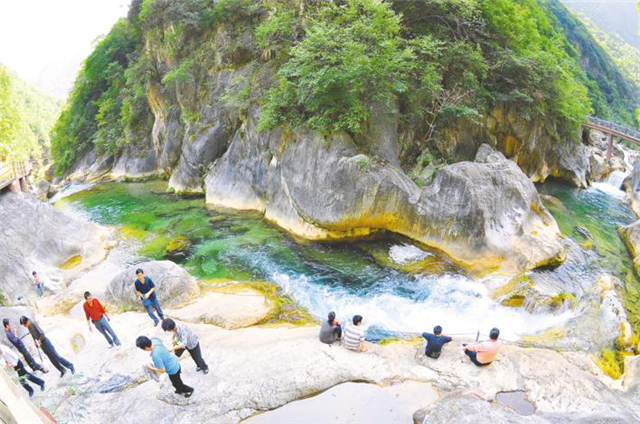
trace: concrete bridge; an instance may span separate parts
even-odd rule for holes
[[[30,162],[26,161],[12,161],[10,162],[0,162],[0,191],[1,191],[8,187],[11,192],[28,191],[28,185],[29,177],[32,171],[32,166]]]
[[[613,142],[613,138],[616,137],[623,139],[640,146],[640,131],[635,130],[621,125],[592,116],[588,116],[587,122],[580,123],[582,127],[594,129],[609,135],[606,158],[607,162],[609,163],[611,158]]]

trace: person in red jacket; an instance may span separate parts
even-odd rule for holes
[[[111,348],[115,343],[116,349],[120,349],[121,344],[117,336],[109,324],[110,319],[100,302],[87,291],[84,294],[85,302],[83,306],[87,321],[89,331],[93,331],[91,324],[91,321],[101,334],[105,337]]]

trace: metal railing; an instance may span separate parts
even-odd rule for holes
[[[12,161],[5,163],[0,163],[0,189],[1,189],[7,186],[17,179],[21,178],[27,175],[31,172],[31,163],[24,161]]]
[[[597,125],[601,127],[606,128],[635,139],[640,141],[640,131],[635,130],[612,122],[608,121],[592,116],[588,116],[589,123]]]

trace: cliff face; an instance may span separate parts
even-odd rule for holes
[[[507,257],[515,268],[530,268],[562,257],[555,240],[557,229],[518,170],[506,162],[460,164],[442,169],[436,178],[417,179],[423,190],[414,184],[416,166],[430,163],[425,157],[438,158],[438,165],[474,159],[482,143],[491,145],[515,162],[533,182],[555,177],[586,187],[589,164],[585,147],[577,142],[575,120],[589,104],[577,68],[565,51],[543,41],[561,35],[536,2],[525,2],[514,9],[500,3],[480,1],[471,10],[450,10],[437,2],[387,4],[372,0],[318,3],[294,0],[277,4],[245,1],[199,2],[133,1],[128,20],[119,22],[87,61],[84,72],[107,85],[124,85],[119,96],[82,85],[75,88],[98,106],[95,122],[74,120],[74,107],[82,102],[74,98],[56,127],[58,151],[69,138],[77,145],[59,153],[59,168],[71,179],[166,176],[176,192],[205,192],[211,205],[263,211],[267,218],[295,233],[310,238],[330,238],[360,235],[382,229],[398,232],[442,249],[468,265],[488,255],[493,267]],[[497,18],[502,15],[526,16],[533,28],[525,38],[510,34]],[[92,64],[105,58],[126,71],[123,78],[104,73]],[[532,233],[549,235],[538,255],[527,240]],[[444,207],[450,189],[460,211]],[[357,25],[363,19],[367,27],[386,30],[368,33]],[[494,167],[507,169],[513,178],[506,181]],[[458,22],[459,31],[451,35],[449,20]],[[442,19],[425,21],[421,16],[434,13]],[[487,71],[497,63],[503,63],[501,70]],[[354,44],[354,51],[339,50]]]

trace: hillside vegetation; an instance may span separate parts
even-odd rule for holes
[[[402,165],[409,168],[430,150],[442,156],[444,148],[434,149],[451,129],[482,125],[488,113],[503,109],[543,128],[546,137],[559,144],[577,140],[578,123],[591,111],[615,110],[617,115],[633,116],[634,107],[620,101],[621,93],[613,87],[596,83],[581,70],[579,53],[572,47],[548,5],[531,0],[465,0],[413,2],[369,0],[321,1],[299,0],[278,1],[272,0],[133,0],[128,17],[119,21],[85,61],[66,106],[52,133],[52,150],[60,174],[69,169],[83,152],[93,149],[99,155],[115,155],[149,135],[161,108],[169,104],[169,113],[178,113],[188,138],[203,129],[201,119],[217,73],[250,63],[254,68],[248,77],[234,81],[234,89],[217,95],[243,115],[251,105],[260,105],[260,129],[306,126],[326,133],[343,130],[357,137],[378,109],[400,117]],[[219,27],[229,28],[234,37],[225,39],[217,35]],[[618,75],[609,68],[602,68],[604,80]]]
[[[640,108],[640,52],[630,46],[623,43],[621,39],[615,40],[593,25],[585,26],[583,22],[571,13],[558,0],[548,1],[548,6],[555,16],[567,35],[567,39],[576,50],[574,55],[580,63],[588,78],[588,84],[598,86],[590,91],[590,98],[595,112],[599,117],[613,120],[632,127],[640,125],[636,120],[635,109]]]
[[[0,65],[0,158],[7,160],[20,160],[31,159],[39,170],[49,161],[49,148],[50,144],[49,133],[60,112],[61,103],[49,95],[29,85],[11,73],[4,67]]]

